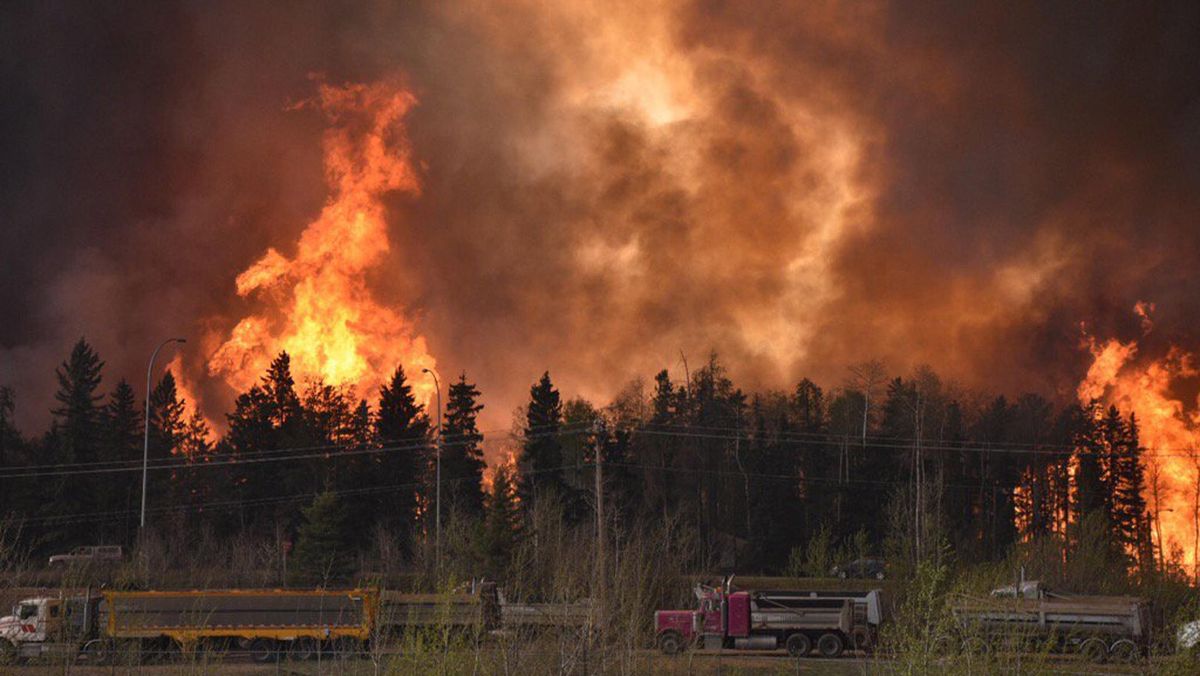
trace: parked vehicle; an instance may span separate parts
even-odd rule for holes
[[[832,576],[844,579],[851,578],[864,578],[882,580],[886,578],[886,565],[883,560],[872,558],[861,558],[833,568],[831,572]]]
[[[1147,654],[1150,641],[1151,617],[1149,601],[1140,597],[1077,595],[1052,592],[1038,582],[1032,581],[997,589],[985,598],[963,597],[952,604],[952,612],[962,636],[942,638],[942,649],[946,651],[986,652],[1000,645],[1018,649],[1026,644],[1049,645],[1064,652],[1076,652],[1098,664],[1109,660],[1131,662]]]
[[[117,545],[103,545],[99,546],[84,546],[76,547],[68,553],[49,556],[48,562],[50,567],[65,567],[77,564],[100,563],[119,563],[123,557],[122,547]]]
[[[209,647],[234,648],[248,651],[256,661],[267,662],[286,654],[295,659],[307,659],[322,651],[334,651],[347,646],[361,646],[370,636],[378,614],[378,595],[372,591],[235,590],[231,591],[182,591],[108,592],[71,598],[40,597],[21,600],[10,617],[0,618],[0,660],[12,661],[51,654],[71,655],[92,663],[106,663],[116,655],[190,651]]]
[[[878,593],[857,598],[849,594],[795,591],[733,591],[727,581],[724,588],[699,585],[695,589],[698,605],[697,610],[659,610],[655,615],[658,645],[665,654],[675,654],[691,645],[699,645],[705,649],[774,650],[785,648],[793,656],[802,657],[810,654],[814,649],[823,657],[836,657],[858,642],[864,642],[875,632],[866,625],[865,617],[870,613],[883,620]],[[855,620],[860,616],[864,618],[861,624]],[[876,611],[867,610],[873,604]],[[862,613],[855,612],[861,605]]]

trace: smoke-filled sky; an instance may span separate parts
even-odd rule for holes
[[[367,2],[13,2],[0,11],[0,158],[0,383],[16,389],[19,422],[31,433],[47,423],[57,365],[81,335],[108,361],[107,378],[141,382],[149,352],[164,336],[187,335],[183,363],[213,418],[228,408],[233,391],[205,373],[205,361],[253,303],[236,293],[235,278],[273,247],[286,256],[329,198],[321,153],[327,118],[305,105],[321,83],[369,83],[399,78],[418,100],[404,121],[421,188],[386,196],[390,251],[368,280],[376,299],[402,313],[425,340],[445,379],[464,370],[484,391],[485,427],[503,427],[544,368],[565,393],[605,401],[632,378],[667,368],[682,375],[681,352],[695,365],[716,349],[741,386],[787,388],[805,374],[829,386],[842,383],[849,363],[880,357],[897,374],[923,362],[965,385],[1000,392],[1034,390],[1071,398],[1090,358],[1080,347],[1080,322],[1101,336],[1137,333],[1136,300],[1155,302],[1156,341],[1196,344],[1200,333],[1200,4],[1088,3],[587,2]]]

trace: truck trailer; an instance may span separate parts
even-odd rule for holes
[[[970,652],[982,652],[1003,647],[1022,649],[1032,644],[1063,652],[1076,652],[1098,664],[1109,660],[1129,662],[1148,654],[1151,634],[1151,607],[1145,598],[1125,596],[1076,595],[1054,592],[1033,581],[994,590],[988,597],[962,597],[952,603],[951,610],[961,636],[944,638],[941,648],[949,652],[956,648]]]
[[[876,632],[868,624],[868,615],[882,622],[882,609],[878,592],[857,597],[852,593],[825,592],[733,590],[727,581],[723,588],[699,585],[694,589],[699,607],[695,610],[659,610],[655,616],[658,646],[665,653],[673,655],[691,644],[707,649],[756,650],[776,650],[784,648],[794,657],[808,656],[815,648],[822,657],[838,657],[849,647],[867,648],[865,644]]]
[[[78,658],[93,663],[105,663],[120,655],[142,656],[152,654],[187,652],[203,649],[248,651],[256,661],[267,662],[285,654],[294,659],[309,659],[319,652],[361,648],[370,638],[378,613],[378,594],[372,591],[207,590],[199,591],[114,591],[70,597],[42,596],[19,601],[10,617],[0,618],[0,660],[11,661],[54,654]]]

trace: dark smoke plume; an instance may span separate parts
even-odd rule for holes
[[[494,427],[547,367],[565,391],[604,400],[631,378],[716,350],[746,387],[787,387],[802,375],[837,386],[848,363],[879,356],[897,373],[924,362],[967,385],[999,391],[1034,389],[1071,397],[1087,357],[1079,351],[1079,322],[1108,333],[1136,332],[1135,300],[1157,303],[1158,341],[1195,341],[1200,285],[1200,8],[1196,5],[1014,5],[1010,3],[742,3],[710,2],[40,3],[2,9],[0,140],[5,169],[0,189],[0,383],[15,386],[21,422],[31,431],[45,423],[56,362],[85,334],[108,361],[108,377],[138,380],[155,341],[178,332],[195,337],[185,361],[213,416],[225,409],[232,393],[203,375],[204,336],[221,336],[242,311],[232,280],[270,246],[285,250],[322,204],[321,118],[288,105],[311,96],[314,75],[335,83],[404,76],[420,101],[406,123],[422,173],[423,193],[391,199],[393,260],[374,282],[385,297],[414,317],[445,374],[466,370],[485,394]]]

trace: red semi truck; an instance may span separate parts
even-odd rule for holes
[[[786,648],[791,655],[801,657],[810,654],[814,647],[821,656],[836,657],[849,647],[867,649],[872,642],[882,613],[879,591],[863,592],[733,591],[728,581],[723,588],[697,585],[695,592],[698,602],[697,610],[659,610],[655,616],[658,646],[667,654],[674,654],[693,644],[706,649],[771,650]]]

